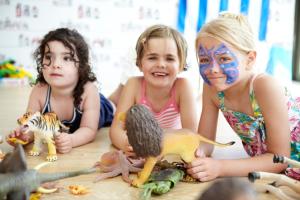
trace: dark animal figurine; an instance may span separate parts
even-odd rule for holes
[[[52,190],[48,190],[39,186],[43,183],[65,178],[70,177],[79,176],[77,175],[92,173],[97,170],[94,168],[70,172],[52,173],[40,173],[35,169],[27,169],[27,166],[25,158],[25,154],[22,145],[17,144],[16,149],[11,153],[6,154],[2,162],[0,162],[0,200],[28,200],[30,195],[31,191],[37,190],[44,193],[54,192],[56,189]],[[42,163],[41,167],[42,166],[47,163]]]
[[[129,142],[137,156],[141,157],[146,159],[143,170],[139,173],[139,177],[132,182],[132,185],[139,187],[146,182],[151,173],[153,168],[157,162],[159,160],[166,155],[171,154],[175,154],[180,155],[185,162],[192,162],[195,158],[195,153],[201,142],[205,142],[223,147],[232,145],[234,142],[223,144],[212,141],[187,129],[173,130],[169,130],[163,131],[163,130],[148,109],[142,105],[137,104],[131,107],[127,112],[125,117],[123,116],[125,119],[125,130],[126,130]],[[119,118],[121,119],[122,115],[120,114]]]

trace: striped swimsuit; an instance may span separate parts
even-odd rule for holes
[[[155,118],[163,129],[180,129],[182,128],[180,115],[179,108],[176,102],[175,95],[175,87],[173,86],[171,90],[171,96],[167,103],[164,106],[159,112],[155,112],[152,107],[153,107],[149,101],[148,100],[145,93],[146,84],[144,79],[142,80],[141,95],[142,93],[141,98],[138,103],[143,105],[147,107],[153,114]]]

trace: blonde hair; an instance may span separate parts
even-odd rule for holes
[[[201,29],[197,36],[196,41],[196,49],[198,49],[199,44],[199,40],[203,37],[213,37],[221,42],[225,42],[240,51],[247,53],[251,51],[255,51],[255,47],[254,36],[250,25],[246,17],[241,14],[225,13],[220,13],[219,17],[205,24]]]
[[[146,29],[140,36],[137,41],[136,46],[136,56],[137,54],[136,61],[136,65],[139,66],[144,53],[144,50],[147,46],[148,41],[153,38],[169,38],[174,39],[175,42],[177,47],[178,55],[180,62],[180,68],[179,66],[180,71],[184,70],[186,66],[187,48],[187,43],[186,41],[180,33],[174,29],[168,26],[157,24],[159,25],[154,25]]]

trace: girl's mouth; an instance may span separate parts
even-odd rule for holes
[[[166,76],[169,74],[162,72],[153,72],[152,75],[158,77]]]
[[[61,77],[63,75],[55,73],[51,73],[50,76],[57,77]]]

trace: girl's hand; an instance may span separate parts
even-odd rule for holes
[[[126,145],[124,149],[123,150],[126,156],[127,155],[129,157],[136,157],[136,155],[134,151],[133,150],[132,146],[130,145]]]
[[[62,132],[64,133],[62,133],[55,137],[55,142],[56,148],[59,153],[69,153],[71,151],[73,146],[72,145],[72,139],[70,134],[66,133]]]
[[[195,178],[201,181],[202,182],[204,182],[212,180],[216,178],[220,175],[221,165],[219,161],[209,157],[205,157],[203,151],[199,150],[198,149],[196,154],[197,158],[195,160],[188,164],[187,168],[188,168],[187,172],[194,178]]]
[[[122,149],[122,150],[125,154],[126,156],[131,157],[136,157],[136,155],[133,150],[132,146],[129,144],[128,139],[127,139],[125,143],[123,148]]]
[[[16,146],[16,143],[12,142],[11,138],[15,138],[20,140],[24,142],[24,143],[28,143],[32,141],[33,139],[33,137],[32,133],[24,133],[21,131],[21,127],[18,127],[9,134],[6,139],[7,143],[13,146]]]

